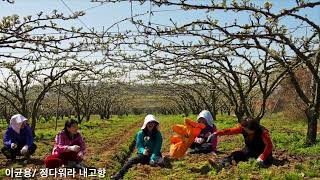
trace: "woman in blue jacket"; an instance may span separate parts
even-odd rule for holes
[[[32,134],[31,128],[29,126],[27,122],[27,118],[26,118],[20,114],[15,114],[17,115],[12,116],[10,120],[10,124],[5,133],[3,141],[4,146],[1,150],[1,152],[5,155],[7,159],[11,159],[12,160],[16,159],[16,156],[23,156],[27,159],[31,158],[30,157],[35,151],[37,147],[33,142],[34,140]]]
[[[159,130],[159,123],[155,118],[153,115],[147,115],[144,120],[144,123],[140,130],[137,134],[136,140],[136,144],[138,152],[138,156],[136,157],[130,158],[124,165],[118,173],[117,173],[113,176],[111,176],[111,179],[121,179],[123,176],[132,165],[140,163],[143,164],[149,164],[153,166],[157,166],[158,165],[160,166],[164,164],[161,153],[162,140],[162,136]]]

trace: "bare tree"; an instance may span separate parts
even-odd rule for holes
[[[34,132],[39,111],[42,102],[46,94],[54,87],[59,79],[71,73],[82,71],[91,72],[95,74],[110,66],[107,59],[116,45],[122,37],[114,36],[109,33],[103,32],[98,33],[92,29],[87,32],[84,31],[82,27],[78,28],[59,24],[63,21],[69,22],[83,16],[84,12],[75,12],[68,16],[55,10],[51,14],[45,15],[42,11],[34,16],[19,17],[18,15],[7,16],[3,18],[0,23],[0,31],[1,35],[0,40],[0,74],[2,77],[0,81],[0,96],[6,100],[12,107],[16,111],[32,119],[31,126]],[[89,56],[99,51],[103,58],[99,61],[89,57]],[[30,89],[36,89],[35,91]]]
[[[105,81],[98,84],[97,85],[97,93],[95,96],[95,111],[99,114],[101,119],[109,119],[114,112],[111,111],[116,111],[120,112],[121,111],[120,107],[116,108],[118,104],[122,104],[121,101],[123,101],[124,91],[123,86],[121,83],[117,82],[109,82]]]
[[[79,123],[81,123],[85,117],[88,122],[93,109],[93,103],[94,97],[97,91],[96,92],[96,88],[90,81],[90,80],[85,79],[85,76],[80,76],[82,77],[78,78],[79,74],[77,73],[78,74],[69,77],[65,77],[63,83],[59,86],[62,86],[58,89],[61,93],[68,101],[73,106],[74,110],[75,113]]]
[[[5,120],[8,124],[10,123],[10,119],[11,117],[14,113],[15,112],[11,105],[7,102],[8,101],[2,98],[0,98],[0,116],[2,119],[6,119]]]
[[[14,3],[14,0],[3,0],[1,1],[5,1],[12,4]]]
[[[319,7],[320,1],[311,2],[302,0],[295,1],[296,4],[286,9],[282,9],[278,11],[272,8],[273,4],[267,1],[263,4],[259,3],[253,3],[246,0],[239,1],[233,1],[229,4],[226,0],[220,1],[213,1],[200,3],[195,1],[172,1],[152,0],[153,5],[179,7],[187,12],[196,10],[205,12],[207,16],[202,19],[192,19],[188,22],[180,24],[173,19],[170,20],[172,25],[161,26],[139,20],[133,22],[141,28],[140,32],[144,32],[145,36],[159,36],[163,39],[151,41],[145,39],[136,43],[143,44],[153,50],[148,51],[148,56],[155,52],[159,54],[155,49],[161,49],[162,54],[169,53],[161,59],[169,61],[165,63],[167,66],[175,63],[169,60],[175,55],[173,59],[178,60],[185,55],[180,52],[183,50],[189,54],[199,54],[199,49],[207,52],[202,54],[213,57],[217,53],[212,53],[217,48],[221,50],[225,47],[231,47],[232,55],[237,56],[246,61],[249,56],[244,57],[242,52],[246,49],[254,55],[257,51],[267,57],[269,62],[273,61],[274,65],[280,73],[285,70],[289,77],[298,95],[306,105],[305,111],[308,121],[308,127],[306,143],[310,145],[316,143],[317,127],[317,122],[320,112],[320,75],[319,71],[320,59],[319,39],[320,35],[320,29],[318,23],[311,17],[307,17],[301,12],[313,8]],[[252,91],[242,90],[241,83],[233,73],[238,71],[228,64],[226,67],[230,73],[228,78],[223,79],[229,87],[230,95],[236,94],[240,97],[232,97],[233,101],[239,98],[243,103],[247,98],[247,93]],[[312,92],[310,97],[304,91],[295,74],[295,69],[300,65],[308,70],[312,75],[312,81],[311,86]],[[244,22],[236,18],[233,22],[221,23],[215,18],[212,12],[227,13],[236,17],[238,12],[247,16],[248,21]],[[263,86],[270,81],[265,80],[260,82],[254,81],[260,88],[268,87],[266,92],[262,94],[264,99],[267,97],[273,88],[270,86]],[[194,37],[192,41],[183,40],[177,44],[177,39],[171,40],[167,37]],[[250,115],[250,109],[243,104],[238,104],[236,108]],[[254,67],[248,73],[253,77],[259,77]],[[302,35],[299,31],[309,28],[308,33]],[[296,22],[294,27],[289,27],[288,22]],[[227,63],[231,60],[228,56],[228,60],[224,58],[219,59]],[[233,91],[233,87],[236,87],[238,92]],[[265,67],[273,67],[267,63]],[[246,72],[239,72],[246,76]],[[235,55],[234,50],[239,50]],[[263,115],[264,109],[259,114]],[[257,119],[262,118],[258,114]],[[150,65],[150,61],[145,64]],[[263,76],[267,78],[273,76]],[[255,89],[253,85],[250,89]],[[123,0],[119,0],[115,2],[120,2]]]
[[[59,20],[69,21],[84,15],[82,12],[77,12],[70,16],[66,16],[54,10],[51,15],[45,15],[41,12],[34,17],[30,16],[21,18],[15,15],[4,17],[1,21],[0,31],[2,35],[0,39],[0,71],[1,76],[0,87],[0,96],[6,100],[16,111],[26,116],[32,118],[32,122],[31,126],[34,132],[38,115],[39,108],[43,99],[48,91],[53,87],[55,82],[67,73],[72,71],[87,70],[93,66],[84,62],[78,57],[78,53],[84,50],[90,50],[90,44],[98,38],[95,32],[82,32],[82,28],[65,28],[58,25]],[[37,88],[36,94],[30,95],[30,88]],[[30,97],[34,99],[31,101]]]

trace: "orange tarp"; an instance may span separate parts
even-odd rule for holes
[[[177,133],[177,135],[172,136],[170,140],[170,155],[171,157],[176,159],[181,158],[185,154],[187,150],[191,145],[194,141],[194,140],[200,133],[203,128],[205,128],[205,125],[201,123],[198,123],[190,119],[185,119],[185,125],[175,125],[172,127],[173,131]]]

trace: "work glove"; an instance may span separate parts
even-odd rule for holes
[[[16,149],[17,148],[17,144],[15,143],[11,143],[11,149]]]
[[[151,165],[149,166],[156,166],[156,162],[154,160],[150,160],[149,164]]]
[[[76,145],[72,145],[74,146],[70,146],[67,148],[71,151],[78,152],[80,151],[80,146]]]
[[[26,145],[20,150],[22,151],[20,151],[22,155],[26,154],[28,151],[28,145]]]
[[[260,167],[264,167],[265,165],[263,160],[259,157],[258,157],[256,161],[257,161],[257,165]]]
[[[193,141],[196,143],[200,144],[204,142],[204,139],[202,138],[197,138]]]
[[[150,152],[149,153],[149,149],[145,148],[143,154],[144,155],[148,156]]]
[[[80,151],[78,154],[78,155],[82,160],[84,155],[83,152]]]

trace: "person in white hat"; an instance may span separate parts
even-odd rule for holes
[[[208,110],[204,110],[200,112],[197,118],[198,123],[202,123],[207,126],[205,128],[201,130],[200,134],[195,138],[194,142],[191,146],[191,151],[187,152],[190,154],[203,153],[211,153],[215,154],[215,153],[217,149],[217,138],[214,134],[217,130],[216,126],[214,125],[213,118],[211,114]]]
[[[32,135],[32,131],[27,122],[27,118],[20,114],[17,114],[12,116],[10,120],[10,124],[5,133],[3,141],[4,146],[1,150],[1,152],[5,155],[7,159],[14,160],[16,159],[16,156],[24,156],[25,160],[28,160],[30,157],[30,155],[34,154],[35,151],[37,147],[34,143],[34,139]]]
[[[162,136],[159,130],[159,123],[153,115],[150,114],[145,117],[144,122],[142,126],[140,131],[137,133],[136,140],[136,144],[138,152],[137,151],[138,155],[137,157],[130,158],[124,165],[119,172],[112,176],[111,175],[111,179],[121,179],[123,176],[132,165],[140,163],[143,164],[149,164],[153,166],[162,166],[164,162],[163,161],[161,153],[162,140]]]

